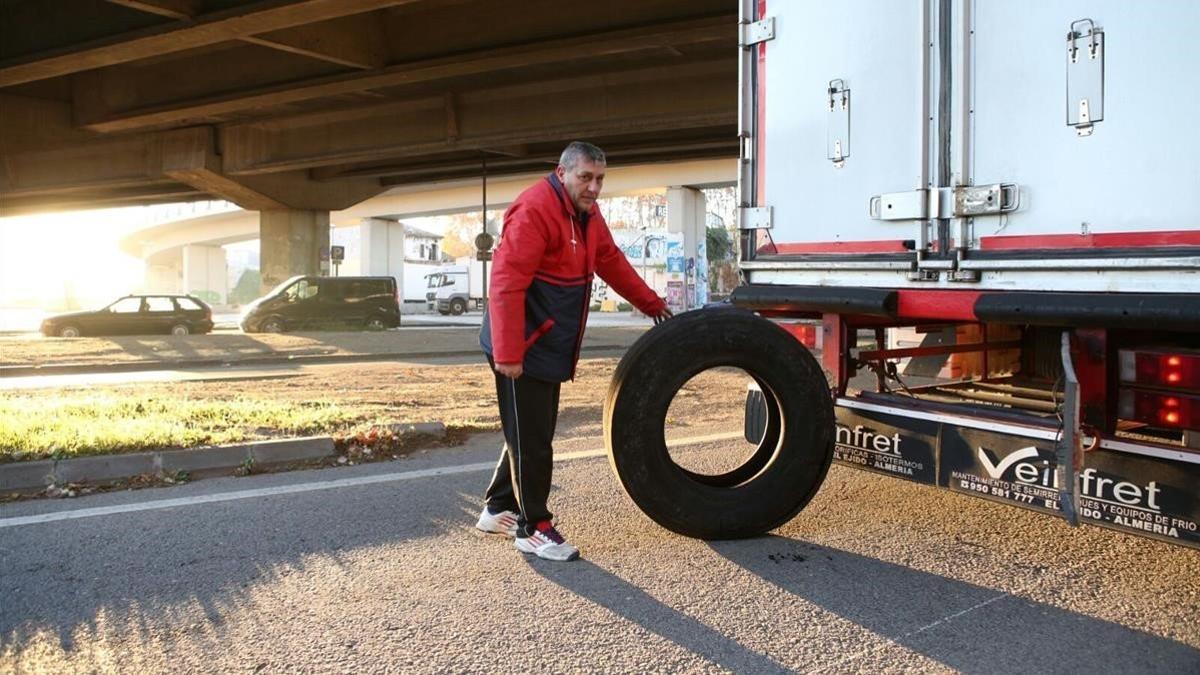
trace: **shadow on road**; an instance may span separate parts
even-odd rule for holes
[[[915,569],[795,539],[773,536],[755,539],[709,543],[713,551],[778,588],[782,593],[809,603],[856,624],[901,647],[923,655],[949,667],[968,673],[1030,672],[1200,672],[1200,650],[1175,641],[1051,605]],[[863,651],[836,655],[813,668],[837,672],[862,669],[866,663],[853,663],[871,650],[865,645]],[[1047,577],[1039,583],[1036,576],[1015,580],[1020,587],[1025,581],[1042,589],[1068,588],[1067,576],[1052,569],[1036,573]]]
[[[438,538],[463,527],[462,518],[445,515],[474,512],[479,504],[452,490],[415,496],[398,482],[367,490],[360,487],[194,506],[184,506],[113,516],[101,523],[90,518],[0,530],[0,658],[9,650],[19,653],[33,643],[53,643],[66,653],[89,649],[116,633],[143,645],[157,642],[165,626],[189,627],[190,638],[218,651],[229,647],[222,642],[226,617],[256,603],[256,591],[288,583],[287,576],[303,580],[320,570],[352,568],[346,555],[361,563],[362,552],[422,538]],[[370,494],[389,490],[389,509],[379,509]],[[472,486],[480,481],[477,474],[465,474],[461,480]],[[388,555],[379,553],[379,565],[391,564]],[[52,548],[58,554],[48,558],[44,548]]]
[[[641,589],[610,572],[586,560],[566,564],[551,563],[531,558],[526,560],[533,571],[563,588],[601,606],[652,633],[660,636],[732,672],[755,673],[790,672],[790,670],[767,656],[751,649],[674,608],[660,602]]]

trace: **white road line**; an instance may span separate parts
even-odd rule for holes
[[[80,509],[0,519],[0,529],[28,525],[141,511],[145,511],[279,495],[290,494],[382,483],[492,470],[495,462],[487,462],[391,473],[376,475],[266,488],[261,488],[182,498],[158,500],[139,503]],[[669,446],[689,445],[741,437],[741,433],[733,433],[682,438],[668,442]],[[562,462],[604,456],[608,453],[602,448],[560,454],[554,458],[556,462]]]

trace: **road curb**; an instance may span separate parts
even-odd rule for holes
[[[142,361],[123,363],[95,364],[58,364],[31,366],[0,366],[0,378],[53,375],[132,372],[160,370],[292,364],[301,365],[335,363],[353,363],[374,362],[407,359],[454,358],[479,355],[481,363],[485,358],[479,349],[451,351],[394,352],[373,354],[316,355],[312,356],[265,356],[233,360],[225,359],[196,359],[173,361]],[[621,345],[590,345],[582,348],[583,352],[628,348]]]
[[[194,476],[226,473],[244,466],[269,466],[329,458],[336,454],[334,437],[320,436],[259,441],[234,445],[165,450],[160,451],[0,464],[0,493],[37,491],[53,485],[121,480],[143,475],[172,475],[182,471]],[[446,434],[446,426],[440,422],[389,424],[388,430],[401,435],[423,435],[442,439]]]

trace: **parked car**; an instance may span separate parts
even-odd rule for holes
[[[52,316],[43,320],[40,330],[45,336],[69,337],[146,334],[161,334],[184,335],[210,332],[213,327],[211,308],[198,298],[189,295],[150,294],[125,296],[98,310],[66,313]]]
[[[265,295],[246,306],[239,324],[244,332],[281,332],[295,330],[345,329],[382,330],[400,326],[399,294],[395,277],[340,277],[299,276],[287,280]]]

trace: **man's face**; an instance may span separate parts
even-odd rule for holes
[[[578,213],[586,212],[594,204],[602,189],[606,165],[585,159],[581,159],[569,170],[561,166],[557,167],[556,172],[575,208]]]

